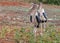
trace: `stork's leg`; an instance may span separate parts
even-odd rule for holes
[[[44,24],[44,30],[46,27],[46,23],[44,21],[43,26]]]
[[[37,28],[39,28],[40,23],[38,23]]]
[[[46,24],[47,20],[45,20],[44,23],[44,30],[46,28]]]

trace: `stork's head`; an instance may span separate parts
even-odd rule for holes
[[[39,4],[39,8],[42,8],[42,4],[43,5],[41,1]]]

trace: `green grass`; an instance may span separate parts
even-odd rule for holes
[[[20,42],[25,43],[23,42],[30,43],[60,43],[60,33],[58,32],[57,34],[56,28],[55,30],[54,26],[51,26],[50,24],[50,26],[46,28],[42,36],[39,34],[36,38],[34,35],[33,31],[34,29],[30,27],[26,28],[23,28],[17,29],[15,26],[14,31],[15,32],[14,35],[13,39],[16,40],[17,43],[22,43]],[[0,37],[1,36],[1,35],[2,33],[2,37],[1,37],[0,38],[6,38],[5,37],[5,35],[8,29],[9,28],[5,28],[5,26],[1,31]]]

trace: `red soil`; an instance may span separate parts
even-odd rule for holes
[[[26,7],[30,7],[30,4],[29,3],[17,2],[0,2],[0,6],[21,6]]]

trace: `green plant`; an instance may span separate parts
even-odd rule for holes
[[[4,26],[1,31],[0,39],[1,38],[5,38],[5,33],[6,35],[7,31],[8,28]]]
[[[16,40],[17,43],[25,43],[23,42],[30,43],[60,43],[60,32],[57,32],[54,26],[50,26],[46,28],[42,36],[39,34],[39,35],[35,37],[33,31],[35,29],[30,27],[26,28],[21,28],[19,29],[15,27],[13,30],[15,32],[14,35],[13,39]],[[0,38],[5,38],[5,34],[7,33],[8,28],[7,27],[3,27],[3,29],[1,31],[0,37],[1,36]]]
[[[48,3],[46,4],[51,4],[60,5],[60,0],[38,0],[39,2]]]

